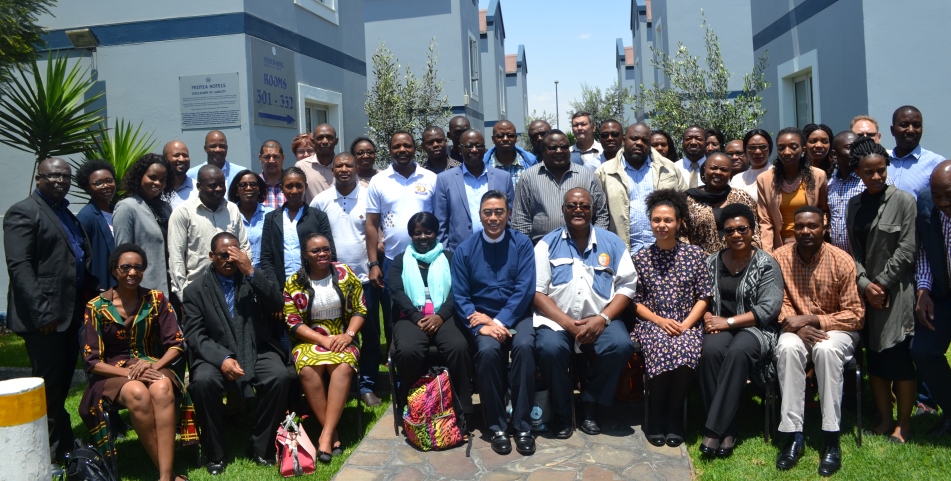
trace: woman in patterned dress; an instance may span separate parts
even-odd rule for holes
[[[108,260],[109,269],[119,283],[87,303],[82,334],[84,367],[89,375],[89,381],[80,404],[79,413],[90,432],[93,442],[108,455],[105,447],[108,435],[103,414],[103,399],[129,409],[132,424],[145,450],[158,469],[160,480],[187,479],[182,476],[175,477],[172,472],[177,421],[176,405],[183,395],[182,382],[168,367],[181,355],[184,341],[173,310],[162,292],[139,287],[148,264],[143,248],[127,243],[118,245]],[[184,443],[197,442],[190,402],[185,395],[182,438]]]
[[[634,299],[637,322],[631,339],[639,342],[643,349],[649,389],[648,418],[645,434],[651,445],[676,447],[683,443],[685,428],[683,424],[683,406],[699,360],[702,343],[701,320],[711,294],[711,285],[703,251],[698,247],[678,241],[678,234],[688,219],[689,211],[684,194],[670,189],[661,189],[650,194],[646,200],[652,230],[656,240],[654,244],[636,253],[633,259],[639,278]]]
[[[284,311],[286,322],[296,343],[291,352],[291,359],[298,373],[306,399],[322,427],[318,443],[318,460],[329,464],[332,455],[342,454],[342,450],[336,429],[349,393],[351,381],[358,366],[359,348],[356,339],[367,313],[361,282],[351,269],[344,264],[331,264],[332,251],[328,239],[320,234],[311,234],[304,240],[302,252],[302,268],[287,280],[284,290]]]
[[[732,160],[721,152],[710,153],[703,167],[701,176],[705,183],[702,187],[688,189],[686,193],[688,197],[687,201],[690,214],[688,237],[690,243],[699,247],[708,255],[726,248],[726,244],[717,227],[721,210],[724,206],[735,203],[745,205],[755,211],[756,203],[750,195],[741,189],[734,189],[729,185],[732,166]],[[759,247],[760,241],[758,232],[753,232],[752,242],[754,247]]]

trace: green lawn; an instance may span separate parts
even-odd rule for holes
[[[27,368],[31,367],[22,338],[14,334],[0,334],[0,367],[20,367]]]

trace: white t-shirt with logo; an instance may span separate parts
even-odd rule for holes
[[[423,211],[432,212],[432,198],[437,178],[436,174],[417,165],[414,172],[407,178],[396,172],[391,165],[373,177],[367,189],[367,202],[366,213],[380,214],[386,258],[393,260],[412,242],[407,229],[408,220],[415,214]]]
[[[338,262],[348,265],[351,269],[363,283],[368,282],[368,258],[366,246],[366,217],[367,189],[361,187],[358,183],[352,192],[345,196],[339,192],[335,186],[325,190],[317,194],[310,205],[324,212],[328,217],[334,240]]]

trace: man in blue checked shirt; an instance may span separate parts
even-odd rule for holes
[[[923,132],[923,119],[920,110],[913,106],[908,105],[897,108],[893,115],[891,132],[896,142],[896,147],[891,151],[890,164],[888,168],[888,178],[893,179],[895,186],[917,197],[918,191],[929,186],[929,180],[933,170],[944,158],[933,152],[921,147],[920,142]]]

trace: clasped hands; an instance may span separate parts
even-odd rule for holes
[[[474,328],[477,326],[483,326],[478,329],[479,334],[491,337],[501,343],[506,341],[512,335],[507,327],[497,323],[491,318],[483,313],[475,312],[467,317],[470,323],[470,328]]]
[[[147,384],[165,379],[165,377],[162,373],[155,369],[152,363],[144,360],[140,360],[128,368],[128,379],[133,380],[137,380]]]
[[[823,340],[829,339],[828,334],[812,324],[818,324],[818,319],[813,315],[799,315],[787,317],[782,324],[782,328],[783,332],[788,332],[797,334],[804,343],[814,344]]]
[[[425,333],[430,336],[434,336],[443,323],[444,321],[442,317],[437,314],[434,314],[429,316],[425,316],[417,322],[417,326]]]

